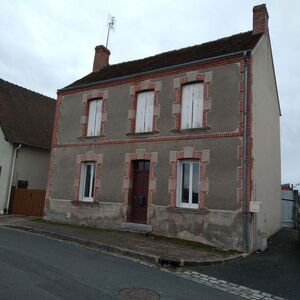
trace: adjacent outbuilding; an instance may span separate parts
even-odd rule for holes
[[[52,131],[54,119],[56,101],[53,99],[19,86],[0,79],[0,214],[11,212],[16,214],[39,215],[43,215],[44,198],[47,181],[51,142]]]

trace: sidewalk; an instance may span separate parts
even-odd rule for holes
[[[219,264],[241,257],[241,255],[233,251],[222,251],[218,249],[198,243],[169,238],[112,230],[101,229],[90,227],[54,223],[45,221],[40,218],[32,217],[24,217],[8,215],[9,216],[0,216],[0,228],[3,226],[20,230],[27,231],[70,242],[108,252],[141,259],[155,263],[177,267],[182,266]]]

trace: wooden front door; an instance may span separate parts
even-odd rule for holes
[[[133,188],[131,208],[131,222],[138,223],[142,223],[147,224],[147,213],[148,193],[149,177],[149,173],[150,161],[144,160],[133,161]]]

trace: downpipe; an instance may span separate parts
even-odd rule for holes
[[[243,145],[243,199],[242,204],[243,226],[243,250],[244,254],[248,253],[248,188],[247,179],[248,167],[247,162],[248,164],[248,63],[247,58],[250,54],[250,51],[244,51],[243,55],[244,59],[244,103],[243,124],[244,128]]]
[[[9,190],[8,195],[6,208],[3,210],[5,210],[5,214],[7,214],[9,213],[9,209],[11,193],[12,183],[14,174],[14,170],[16,158],[18,150],[22,147],[22,144],[20,144],[15,148],[14,153],[13,160],[11,170],[10,180],[9,185]]]

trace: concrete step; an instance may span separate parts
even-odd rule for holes
[[[121,225],[120,230],[129,231],[129,232],[144,233],[148,233],[152,232],[152,225],[136,223],[124,222],[122,222]]]

